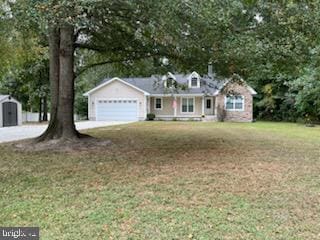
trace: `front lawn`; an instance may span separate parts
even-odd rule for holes
[[[284,123],[212,123],[190,122],[142,122],[139,123],[88,130],[87,133],[99,138],[110,139],[114,144],[99,151],[64,153],[26,153],[18,152],[5,145],[0,145],[0,226],[40,226],[41,239],[138,239],[247,239],[320,239],[320,128],[307,128],[301,125]]]

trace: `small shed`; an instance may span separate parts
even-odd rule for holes
[[[21,103],[9,95],[0,95],[0,127],[6,127],[22,125],[22,107]]]

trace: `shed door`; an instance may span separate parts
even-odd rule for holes
[[[13,126],[17,126],[17,104],[13,102],[4,102],[2,106],[3,112],[3,125],[4,127]]]
[[[96,115],[96,119],[99,121],[137,121],[138,119],[138,101],[134,99],[112,99],[108,100],[98,100],[97,102]]]

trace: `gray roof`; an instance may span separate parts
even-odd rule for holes
[[[10,96],[8,95],[0,95],[0,102]]]
[[[226,79],[219,79],[216,77],[211,77],[206,76],[200,77],[200,88],[188,88],[188,79],[191,74],[173,74],[179,86],[177,89],[173,89],[165,88],[162,78],[162,76],[158,75],[153,75],[150,77],[138,77],[120,78],[120,79],[145,91],[151,94],[169,94],[173,93],[180,94],[207,94],[211,95],[221,88],[226,81]],[[113,79],[114,78],[107,78],[102,81],[97,87]]]

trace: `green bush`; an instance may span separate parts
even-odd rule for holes
[[[147,115],[147,120],[151,121],[155,119],[155,114],[154,113],[150,113],[148,114]]]
[[[319,121],[320,119],[320,74],[319,72],[320,68],[307,68],[299,78],[289,83],[289,92],[288,96],[290,96],[293,100],[296,112],[300,115],[299,117],[304,118],[305,123],[310,125]]]

